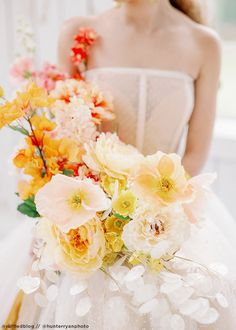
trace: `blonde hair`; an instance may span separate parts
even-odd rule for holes
[[[204,9],[203,5],[198,1],[194,0],[169,0],[172,6],[181,11],[189,17],[194,21],[201,24],[205,24],[207,23],[205,17],[204,12],[203,8]]]

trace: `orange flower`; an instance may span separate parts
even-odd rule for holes
[[[56,124],[47,118],[45,114],[44,114],[40,116],[34,115],[30,120],[34,128],[38,130],[45,131],[52,131],[56,126]]]
[[[20,149],[15,157],[14,156],[13,162],[16,167],[20,168],[24,168],[26,164],[33,156],[32,150],[30,149]]]
[[[29,108],[34,109],[46,107],[49,108],[53,105],[54,101],[54,99],[48,95],[46,90],[38,86],[37,86],[35,82],[31,82],[26,86],[26,90],[23,92],[18,92],[15,101],[16,101],[18,106],[23,110],[28,110]]]
[[[15,101],[13,102],[7,102],[4,104],[0,106],[0,128],[11,123],[17,119],[22,117],[24,114],[24,113],[21,108],[18,107]]]

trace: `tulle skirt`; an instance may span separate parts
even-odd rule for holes
[[[160,330],[181,329],[193,330],[197,329],[220,330],[236,330],[236,221],[230,216],[222,203],[213,193],[208,204],[206,219],[201,227],[194,228],[191,237],[178,253],[179,259],[174,266],[177,273],[181,274],[183,281],[189,280],[189,274],[199,274],[199,268],[195,265],[200,265],[208,267],[218,273],[217,281],[212,277],[208,288],[198,284],[199,294],[198,298],[204,299],[204,294],[210,297],[215,288],[220,292],[215,300],[215,307],[220,315],[214,324],[207,324],[199,313],[195,318],[188,318],[188,306],[185,306],[185,312],[183,312],[184,298],[188,292],[190,284],[178,290],[180,296],[175,296],[175,291],[164,296],[160,292],[160,283],[155,274],[149,274],[144,280],[148,284],[146,292],[142,293],[138,292],[140,281],[126,287],[124,295],[115,281],[100,270],[88,280],[87,289],[79,294],[72,294],[71,290],[78,283],[78,279],[71,275],[59,275],[57,285],[57,299],[47,303],[44,307],[39,307],[35,302],[35,294],[24,295],[18,318],[18,324],[30,325],[63,326],[72,326],[76,328],[85,328],[100,330],[121,329],[146,330],[156,329]],[[11,310],[18,292],[17,279],[27,274],[32,261],[31,251],[32,239],[32,230],[34,226],[34,220],[26,219],[5,239],[0,244],[0,264],[1,268],[0,279],[0,323],[4,324]],[[119,280],[120,286],[125,285],[122,281],[127,270],[120,264],[114,271],[114,277]],[[75,312],[80,304],[82,311],[89,307],[89,312],[79,316]],[[175,283],[173,274],[173,278],[166,277],[167,285]],[[149,305],[156,303],[156,307],[151,310]],[[197,317],[203,320],[202,324],[196,321]],[[142,304],[142,309],[138,304],[137,296]],[[208,313],[208,320],[215,316]],[[149,298],[149,304],[145,304]],[[204,314],[204,307],[201,313]],[[136,303],[137,308],[133,308]]]

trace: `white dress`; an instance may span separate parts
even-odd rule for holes
[[[194,105],[194,80],[184,72],[127,68],[102,68],[86,71],[86,78],[97,83],[101,88],[111,92],[114,97],[116,120],[114,127],[123,141],[134,145],[146,155],[160,150],[164,152],[178,152],[187,128]],[[89,329],[104,330],[118,329],[141,330],[157,329],[159,330],[184,329],[173,321],[169,326],[165,323],[160,324],[158,313],[165,314],[164,310],[150,316],[140,316],[126,306],[122,299],[109,289],[108,278],[102,273],[97,273],[89,282],[88,292],[93,302],[91,310],[85,317],[80,318],[74,313],[79,298],[69,294],[70,289],[76,282],[76,278],[64,275],[60,277],[58,299],[43,308],[36,307],[32,294],[25,297],[21,310],[18,324],[81,325],[89,325]],[[198,324],[186,318],[185,322],[185,330],[206,329],[220,330],[224,329],[231,330],[236,330],[236,318],[235,314],[236,306],[236,224],[217,197],[212,192],[206,215],[207,219],[203,227],[194,230],[190,239],[178,254],[207,266],[223,264],[228,268],[228,272],[221,284],[224,295],[228,298],[229,308],[219,309],[220,317],[215,324],[206,326]],[[34,225],[32,220],[26,220],[5,241],[0,244],[0,265],[1,269],[0,278],[0,324],[5,321],[17,292],[16,280],[26,272],[30,259],[31,229]]]

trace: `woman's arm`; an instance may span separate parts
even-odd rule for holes
[[[203,64],[201,68],[200,73],[195,85],[195,107],[189,123],[189,127],[185,152],[183,159],[183,164],[190,175],[196,175],[200,172],[206,161],[210,146],[214,125],[216,107],[217,93],[219,86],[219,80],[221,64],[221,44],[217,35],[208,32],[203,38],[201,46],[203,50],[202,57],[202,62]]]

